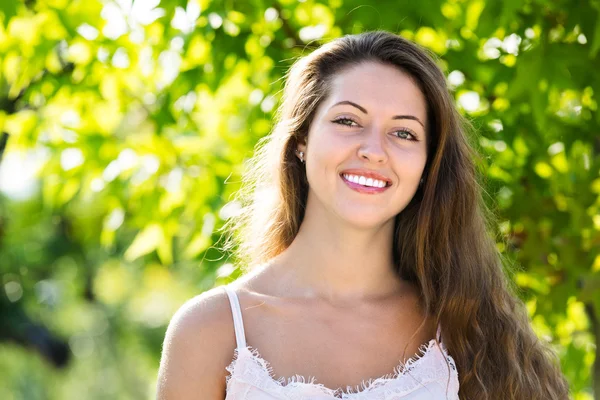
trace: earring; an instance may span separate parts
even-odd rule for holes
[[[296,150],[298,151],[296,151],[299,155],[301,163],[304,163],[304,152]]]
[[[421,178],[420,181],[420,185],[424,184],[423,183],[423,178]]]

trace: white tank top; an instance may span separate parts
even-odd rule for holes
[[[348,388],[344,391],[340,389],[334,390],[316,382],[314,378],[310,379],[297,375],[292,377],[275,379],[268,362],[261,357],[257,350],[246,344],[242,315],[239,300],[234,290],[227,286],[223,286],[229,298],[232,311],[237,345],[231,364],[227,368],[229,374],[226,379],[226,400],[326,400],[339,399],[364,400],[458,400],[459,384],[457,370],[454,361],[441,342],[439,327],[437,337],[421,347],[420,355],[410,359],[404,363],[400,362],[392,374],[363,382],[360,389]]]

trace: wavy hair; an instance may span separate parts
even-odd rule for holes
[[[568,399],[568,387],[559,367],[557,357],[533,332],[523,304],[513,292],[504,272],[504,260],[497,249],[492,231],[494,218],[482,199],[481,177],[476,168],[477,153],[468,142],[469,124],[457,111],[443,73],[429,52],[408,40],[387,32],[375,31],[337,38],[295,62],[286,77],[281,104],[272,133],[259,142],[254,156],[248,162],[242,187],[237,196],[243,210],[223,226],[230,234],[224,247],[243,265],[256,265],[266,262],[284,251],[294,239],[303,220],[308,192],[308,184],[304,167],[294,154],[298,144],[306,142],[310,124],[319,105],[328,96],[332,75],[363,62],[377,62],[393,66],[408,74],[420,88],[426,100],[428,121],[427,148],[428,157],[423,175],[424,181],[409,204],[396,216],[394,236],[394,266],[401,277],[414,283],[419,288],[426,311],[443,329],[444,343],[455,360],[459,373],[460,397],[466,399]]]

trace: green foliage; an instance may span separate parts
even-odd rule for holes
[[[600,90],[600,4],[596,1],[436,0],[366,3],[356,0],[254,1],[167,0],[161,1],[31,0],[0,2],[0,131],[9,135],[0,170],[0,372],[0,399],[51,399],[90,398],[132,399],[152,397],[164,331],[173,312],[188,298],[240,274],[213,245],[219,240],[218,228],[237,208],[231,196],[239,187],[243,165],[259,138],[269,133],[284,74],[292,61],[321,43],[344,34],[380,28],[396,32],[429,48],[447,73],[459,107],[478,129],[473,141],[483,156],[480,167],[486,178],[486,200],[498,215],[498,246],[519,268],[511,275],[527,305],[537,333],[556,347],[575,399],[592,399],[592,374],[600,329],[600,114],[597,109]]]

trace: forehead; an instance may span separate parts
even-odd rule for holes
[[[389,110],[396,115],[398,112],[411,113],[425,120],[426,116],[426,103],[424,95],[411,76],[394,66],[373,62],[365,62],[343,70],[335,75],[331,81],[330,90],[327,103],[334,104],[339,101],[350,100],[359,103],[369,110]]]

